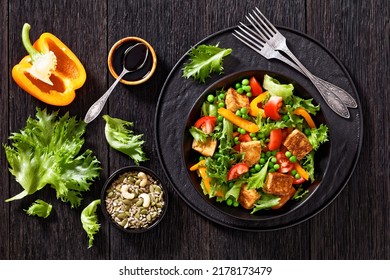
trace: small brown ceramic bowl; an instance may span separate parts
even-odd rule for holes
[[[141,43],[147,47],[149,51],[148,56],[143,67],[136,71],[131,73],[126,74],[120,81],[122,83],[126,85],[137,85],[141,84],[145,82],[154,74],[157,64],[157,59],[156,54],[152,46],[148,42],[143,39],[136,37],[128,37],[121,39],[114,44],[110,50],[108,57],[108,64],[109,70],[112,76],[117,79],[123,69],[123,61],[125,50],[134,45],[138,43]],[[126,59],[131,59],[131,53],[128,54],[130,57]],[[144,56],[140,59],[143,60]],[[136,53],[134,50],[134,56]]]
[[[147,168],[139,166],[127,166],[116,171],[108,178],[103,187],[101,194],[101,202],[102,211],[106,219],[118,229],[127,233],[141,233],[149,230],[157,226],[163,218],[166,212],[168,205],[168,191],[156,174],[151,170]]]

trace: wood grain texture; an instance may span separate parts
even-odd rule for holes
[[[336,201],[315,219],[311,221],[312,241],[311,252],[312,258],[319,259],[328,258],[351,259],[386,259],[390,258],[389,229],[390,222],[389,211],[389,200],[390,172],[388,167],[388,160],[390,156],[389,141],[390,101],[388,93],[389,85],[389,58],[390,48],[389,39],[390,27],[389,23],[390,5],[389,1],[308,1],[307,14],[307,32],[322,42],[339,57],[350,73],[358,90],[362,108],[364,124],[363,147],[358,165],[347,187]],[[326,225],[325,232],[321,225]],[[329,222],[335,218],[334,224]]]
[[[73,209],[67,204],[57,201],[54,190],[48,188],[28,198],[7,204],[3,200],[21,191],[21,187],[9,173],[4,151],[0,150],[0,213],[0,259],[390,259],[389,177],[388,160],[390,156],[389,139],[390,104],[388,95],[389,83],[389,8],[388,1],[338,0],[322,1],[305,0],[283,1],[230,0],[220,1],[195,0],[185,1],[178,0],[58,1],[0,1],[0,23],[8,28],[0,34],[0,59],[5,62],[0,72],[1,142],[6,142],[10,133],[23,127],[28,116],[34,116],[36,107],[48,107],[49,111],[59,109],[44,104],[28,95],[15,84],[10,75],[11,68],[26,54],[21,42],[20,34],[24,21],[32,24],[31,37],[33,41],[43,32],[48,31],[56,35],[74,51],[86,67],[87,81],[72,104],[60,109],[60,113],[68,112],[82,118],[88,109],[114,81],[107,68],[106,60],[110,47],[119,39],[129,36],[137,36],[145,39],[155,48],[158,59],[157,69],[153,77],[143,85],[129,87],[119,84],[113,93],[102,113],[134,122],[134,133],[144,133],[146,155],[151,159],[141,164],[154,170],[169,187],[169,208],[163,222],[155,229],[140,235],[127,235],[110,226],[99,212],[102,227],[91,249],[87,249],[87,237],[81,226],[80,213],[89,202],[98,198],[104,182],[112,172],[121,167],[134,164],[130,158],[108,147],[104,134],[104,120],[100,117],[87,126],[85,147],[93,150],[102,164],[103,169],[99,180],[95,182],[79,209]],[[153,125],[157,100],[164,82],[175,63],[196,43],[207,36],[245,20],[245,15],[256,6],[275,24],[306,32],[329,48],[345,65],[357,86],[364,114],[364,144],[356,170],[347,187],[330,206],[308,221],[288,229],[258,233],[238,231],[215,224],[196,213],[174,192],[173,186],[169,185],[159,161],[154,140],[155,134]],[[53,204],[54,214],[46,220],[26,216],[23,210],[39,197]]]
[[[0,115],[0,143],[7,143],[7,139],[9,135],[8,118],[9,109],[8,105],[9,89],[10,69],[8,65],[8,5],[7,1],[0,1],[0,24],[3,28],[0,34],[0,61],[3,63],[0,71],[0,102],[1,106]],[[9,205],[3,201],[4,199],[9,197],[9,173],[7,167],[7,162],[4,149],[1,146],[0,153],[0,181],[1,179],[0,188],[0,216],[1,216],[0,220],[1,224],[0,229],[0,234],[2,242],[0,242],[0,259],[5,259],[9,258],[9,244],[10,240],[9,231]]]

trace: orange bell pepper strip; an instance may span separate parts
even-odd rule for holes
[[[190,167],[190,171],[195,171],[199,169],[200,167],[204,167],[205,165],[205,161],[207,160],[200,160],[199,162],[195,164]]]
[[[12,76],[15,82],[23,89],[31,95],[48,104],[58,106],[65,106],[71,103],[74,99],[76,95],[74,91],[84,85],[86,78],[86,73],[85,68],[73,52],[62,42],[55,36],[49,33],[43,33],[37,41],[32,45],[29,38],[30,25],[26,23],[23,27],[22,36],[23,43],[29,55],[25,57],[16,65],[12,68]]]
[[[303,117],[306,121],[310,128],[316,128],[316,126],[311,116],[310,115],[304,108],[300,107],[301,108],[297,108],[293,113],[296,115],[299,115]]]
[[[309,180],[309,176],[310,176],[308,172],[303,168],[302,169],[301,165],[297,162],[294,163],[295,167],[295,168],[298,174],[307,181]]]
[[[199,167],[197,170],[203,181],[205,189],[209,195],[211,191],[211,187],[210,180],[211,182],[210,176],[209,178],[206,171],[206,167]],[[222,197],[224,196],[222,192],[223,191],[217,190],[215,194],[215,196]]]
[[[223,117],[230,121],[231,122],[235,125],[241,128],[246,130],[246,131],[251,133],[255,133],[259,131],[259,127],[254,123],[240,117],[235,114],[231,111],[223,107],[218,109],[218,113]]]
[[[264,110],[258,107],[258,104],[262,102],[265,98],[267,96],[267,92],[263,92],[251,101],[250,106],[249,114],[254,117],[256,117],[260,114],[258,113],[262,113],[262,117],[265,117]]]

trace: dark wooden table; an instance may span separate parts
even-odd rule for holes
[[[93,150],[102,164],[103,169],[99,180],[94,183],[78,209],[71,209],[69,205],[56,200],[54,190],[47,188],[29,198],[9,203],[3,201],[20,192],[21,188],[8,171],[8,167],[3,147],[0,152],[0,259],[390,259],[390,190],[389,173],[390,143],[389,132],[390,110],[389,89],[390,69],[389,64],[390,2],[377,0],[316,1],[310,0],[278,1],[232,0],[216,1],[200,0],[194,1],[171,0],[91,1],[43,1],[1,0],[0,5],[0,24],[2,28],[0,42],[1,71],[0,76],[0,139],[4,144],[11,133],[24,127],[27,118],[34,115],[36,106],[83,117],[89,107],[113,82],[108,70],[106,60],[109,49],[118,39],[128,36],[139,36],[150,42],[157,52],[158,66],[155,75],[145,85],[132,87],[118,86],[103,112],[135,123],[135,132],[144,134],[146,152],[150,159],[142,165],[151,168],[163,177],[170,190],[169,209],[163,223],[148,233],[137,235],[126,235],[111,227],[98,211],[102,226],[91,249],[87,249],[87,238],[80,222],[80,211],[91,201],[98,198],[103,183],[114,170],[133,163],[127,157],[109,148],[104,137],[104,121],[100,118],[87,127],[85,146]],[[193,45],[208,35],[244,20],[247,13],[257,5],[273,23],[299,30],[320,41],[341,60],[348,70],[356,85],[364,114],[364,135],[361,155],[353,176],[344,190],[330,206],[308,221],[287,229],[257,233],[234,230],[213,223],[198,214],[176,195],[173,187],[169,185],[159,161],[154,140],[154,114],[160,90],[175,62]],[[11,78],[11,69],[26,54],[21,42],[20,33],[24,22],[30,23],[32,41],[45,31],[56,35],[74,51],[83,63],[87,72],[87,80],[70,106],[59,108],[46,105],[21,90]],[[26,216],[23,210],[39,197],[54,204],[54,214],[46,220]]]

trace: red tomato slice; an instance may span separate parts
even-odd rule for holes
[[[235,151],[240,152],[240,144],[236,144],[236,145],[232,147]]]
[[[247,142],[252,141],[252,139],[248,133],[244,134],[241,134],[238,138],[239,141],[242,142]]]
[[[237,165],[232,166],[227,175],[227,180],[229,180],[229,181],[237,178],[243,174],[247,173],[249,171],[249,167],[247,164],[241,163],[235,164]]]
[[[204,116],[195,122],[194,126],[199,129],[206,133],[210,133],[214,130],[217,119],[215,116]]]
[[[278,172],[285,173],[287,173],[294,169],[294,164],[287,158],[284,152],[278,152],[276,155],[277,162],[280,166],[280,169],[279,167]]]
[[[299,179],[294,179],[293,183],[291,184],[295,185],[298,185],[304,183],[306,180],[302,177]]]
[[[251,77],[249,81],[249,84],[251,88],[252,96],[256,96],[260,95],[263,91],[261,86],[259,82],[254,78],[256,77]]]
[[[281,145],[282,143],[282,129],[275,129],[271,131],[270,136],[270,141],[268,144],[268,149],[271,151],[277,150]]]
[[[265,105],[264,107],[264,111],[265,115],[273,120],[280,120],[281,118],[280,113],[279,115],[279,110],[282,106],[283,102],[281,97],[277,96],[271,96],[269,100]]]

